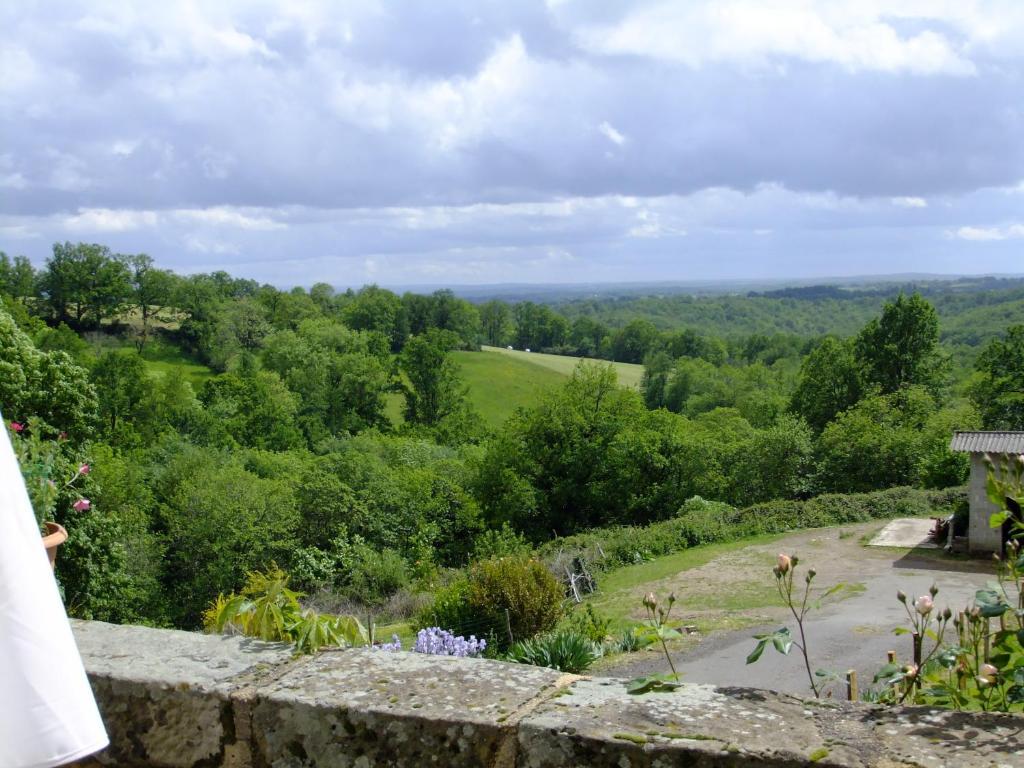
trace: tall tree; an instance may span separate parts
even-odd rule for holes
[[[12,261],[5,252],[0,251],[0,292],[6,293],[15,299],[19,300],[24,304],[26,300],[34,295],[36,274],[30,262],[25,256],[16,256]]]
[[[104,319],[116,315],[128,301],[130,293],[129,271],[123,258],[113,255],[107,247],[95,244],[54,243],[53,251],[40,278],[40,287],[54,320],[67,322],[75,328],[98,327]]]
[[[916,292],[908,298],[902,292],[895,300],[886,303],[880,318],[871,320],[856,338],[856,355],[863,365],[865,376],[869,383],[876,384],[882,393],[892,393],[910,385],[922,385],[934,391],[941,385],[944,372],[944,359],[938,348],[939,332],[938,316],[934,307]]]
[[[148,339],[151,319],[170,304],[174,296],[176,282],[175,275],[169,271],[155,268],[151,256],[139,254],[127,258],[130,274],[131,299],[134,306],[139,310],[142,326],[137,342],[137,348],[141,352]]]
[[[1009,328],[1005,340],[992,340],[981,354],[976,365],[979,375],[971,389],[971,398],[981,415],[984,428],[992,430],[1024,430],[1024,325],[1016,325]]]
[[[827,336],[802,362],[797,386],[790,401],[790,410],[800,415],[818,434],[840,413],[853,406],[861,397],[864,389],[859,366],[851,343]]]
[[[433,331],[409,339],[399,358],[400,366],[409,383],[405,388],[405,418],[410,424],[435,426],[447,416],[455,414],[465,404],[467,391],[458,372],[458,366],[448,353],[456,342],[452,333]]]
[[[511,310],[505,302],[498,300],[491,300],[481,305],[479,311],[482,333],[487,343],[493,346],[504,346],[512,333]]]
[[[142,358],[134,351],[122,349],[108,351],[97,360],[92,372],[92,379],[98,394],[99,410],[108,440],[112,443],[122,442],[128,422],[134,419],[150,385]]]

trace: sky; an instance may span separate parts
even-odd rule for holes
[[[221,270],[286,287],[296,285],[557,283],[810,277],[904,273],[1024,273],[1024,3],[1019,0],[777,0],[638,0],[504,0],[208,2],[5,1],[0,8],[0,250],[42,263],[56,241],[99,242],[120,253],[148,253],[162,266],[184,273]]]

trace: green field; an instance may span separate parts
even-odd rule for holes
[[[462,376],[469,389],[469,399],[474,408],[482,415],[488,426],[499,427],[517,408],[531,406],[542,393],[558,387],[565,382],[566,376],[550,368],[491,351],[478,352],[454,352],[453,357],[460,366]]]
[[[144,349],[142,356],[148,372],[153,375],[162,376],[169,374],[184,377],[191,385],[194,390],[198,392],[204,382],[216,375],[210,368],[196,361],[176,347],[165,344],[150,344]]]
[[[569,376],[580,361],[595,362],[613,366],[617,372],[619,385],[635,388],[639,388],[643,374],[644,366],[639,364],[634,364],[567,356],[511,350],[497,347],[484,346],[483,351],[488,352],[498,353],[527,363],[534,366],[552,370],[564,376]]]

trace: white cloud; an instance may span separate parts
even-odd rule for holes
[[[953,236],[960,239],[972,241],[997,241],[1024,238],[1024,224],[1015,223],[1003,226],[987,227],[962,226],[953,232]]]
[[[891,198],[891,202],[894,206],[906,208],[916,208],[921,209],[929,207],[926,199],[918,197],[901,196],[903,197],[895,197]]]
[[[231,207],[222,206],[200,209],[183,209],[171,211],[170,215],[182,222],[202,224],[250,230],[272,230],[287,229],[287,224],[276,220],[266,213],[253,215]]]
[[[63,224],[66,229],[76,232],[121,232],[156,226],[159,220],[157,213],[153,211],[125,210],[117,210],[100,208],[79,209],[77,214],[63,218]]]
[[[620,146],[626,143],[627,137],[620,132],[608,122],[604,121],[598,126],[598,130],[613,143]]]
[[[627,54],[680,62],[696,68],[712,62],[733,62],[752,65],[764,64],[775,58],[834,63],[850,71],[877,71],[968,75],[976,72],[975,66],[948,36],[930,28],[902,37],[890,23],[893,9],[862,3],[815,4],[800,0],[766,3],[759,0],[706,0],[702,2],[662,2],[639,7],[615,23],[585,26],[576,31],[581,46],[598,54]],[[922,20],[941,16],[921,6]]]

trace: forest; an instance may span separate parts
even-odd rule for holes
[[[856,290],[801,290],[737,296],[659,296],[540,302],[467,301],[448,290],[400,295],[374,285],[338,292],[324,283],[284,290],[222,273],[182,275],[158,267],[149,256],[116,254],[100,244],[58,243],[43,266],[0,253],[0,410],[20,451],[58,490],[53,515],[71,534],[60,555],[58,573],[70,614],[86,618],[195,629],[213,600],[242,588],[249,573],[278,566],[319,606],[420,622],[465,616],[474,574],[499,573],[504,558],[541,558],[570,542],[658,540],[657,552],[751,532],[833,522],[851,514],[894,515],[886,506],[964,483],[966,459],[947,450],[954,429],[1024,429],[1024,288],[1017,282]],[[476,353],[483,344],[594,358],[493,428],[471,404],[455,353]],[[603,360],[644,364],[641,388],[622,387]],[[623,558],[651,556],[646,544],[628,543]],[[60,484],[82,466],[89,467],[72,490]]]

